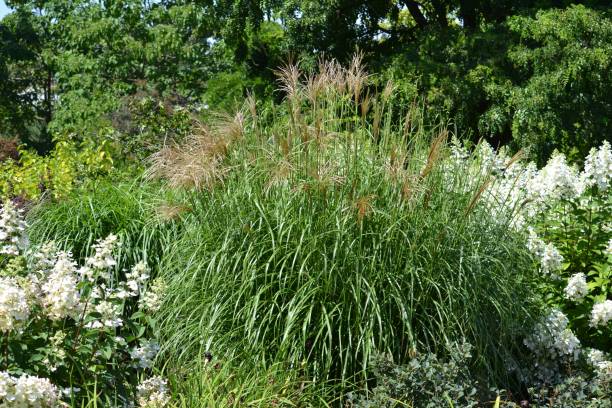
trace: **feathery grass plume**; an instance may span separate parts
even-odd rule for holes
[[[257,109],[257,101],[254,95],[249,91],[245,100],[245,104],[250,114],[253,128],[257,134],[259,132],[259,128],[258,124],[259,120]]]
[[[160,178],[166,180],[169,186],[173,188],[180,188],[211,189],[217,182],[221,181],[227,172],[227,168],[223,167],[223,161],[227,154],[230,145],[243,138],[245,130],[245,115],[239,110],[234,116],[223,114],[214,115],[214,121],[210,127],[201,123],[194,127],[193,133],[187,137],[184,143],[167,146],[149,158],[150,166],[146,173],[147,178],[151,179]]]
[[[358,221],[361,224],[366,216],[372,212],[374,208],[371,202],[376,199],[376,195],[371,194],[365,196],[359,197],[354,204],[357,211],[357,215]]]
[[[346,78],[343,67],[335,60],[320,60],[319,65],[319,71],[322,79],[325,80],[321,82],[325,85],[325,91],[328,97],[331,92],[341,95],[345,93],[347,85]]]
[[[490,175],[481,185],[472,197],[468,205],[465,210],[465,215],[470,214],[474,209],[480,198],[490,185],[494,179],[494,176]]]
[[[365,123],[366,118],[371,106],[372,102],[372,98],[370,94],[369,90],[368,90],[365,95],[360,106],[361,115],[362,123]]]
[[[353,55],[353,57],[346,73],[346,82],[349,90],[352,94],[356,105],[359,105],[362,91],[368,82],[369,76],[366,72],[363,65],[363,54],[359,52]]]
[[[441,153],[448,137],[448,129],[443,129],[432,142],[430,147],[425,165],[420,174],[421,179],[425,178],[433,169],[435,165],[438,161],[440,159]]]
[[[173,221],[178,219],[181,215],[190,211],[191,211],[190,207],[183,204],[177,204],[163,203],[155,208],[155,212],[161,222]]]
[[[379,139],[381,122],[384,108],[384,103],[378,100],[375,100],[374,105],[374,114],[372,128],[372,136],[374,143],[378,144]]]

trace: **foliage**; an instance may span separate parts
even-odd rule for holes
[[[20,147],[18,160],[9,159],[0,162],[0,197],[14,197],[18,196],[28,199],[36,199],[47,190],[56,198],[64,196],[68,193],[77,185],[91,178],[108,173],[112,168],[111,150],[109,144],[104,141],[97,143],[90,139],[78,144],[68,140],[57,140],[55,147],[49,155],[41,156],[34,152]]]
[[[374,357],[370,365],[377,385],[366,395],[349,395],[350,406],[355,408],[396,407],[408,406],[416,408],[454,406],[467,407],[477,407],[479,400],[477,394],[477,386],[469,376],[469,360],[471,356],[471,349],[469,344],[455,344],[451,349],[448,361],[440,361],[435,354],[430,353],[420,354],[415,353],[412,359],[405,365],[396,365],[389,356],[381,355]]]
[[[603,13],[599,13],[582,6],[574,6],[564,10],[539,11],[534,19],[516,16],[509,20],[509,28],[520,36],[521,41],[509,51],[509,58],[526,76],[510,94],[507,102],[512,110],[512,132],[519,146],[533,150],[540,158],[548,156],[556,148],[571,153],[574,148],[579,155],[585,155],[591,147],[604,141],[610,125],[609,119],[612,114],[612,20]]]
[[[468,407],[473,406],[502,408],[537,407],[568,408],[607,408],[612,406],[609,397],[612,378],[612,371],[596,373],[578,371],[566,377],[559,384],[552,386],[533,386],[526,390],[526,394],[519,398],[509,398],[513,394],[503,390],[497,392],[498,398],[483,398],[477,394],[478,385],[469,377],[469,345],[458,345],[446,361],[442,361],[436,356],[430,353],[422,355],[416,354],[407,365],[394,364],[388,356],[379,355],[372,360],[371,367],[376,385],[367,392],[356,394],[352,393],[348,397],[348,405],[356,408],[379,407]]]
[[[110,114],[113,130],[108,138],[114,141],[120,150],[118,156],[123,158],[128,163],[133,162],[137,165],[153,153],[168,145],[182,141],[192,131],[195,126],[194,112],[201,110],[206,110],[202,105],[192,106],[186,105],[185,101],[176,95],[163,98],[155,92],[142,91],[124,98],[119,108]]]
[[[21,378],[28,375],[50,379],[55,389],[54,397],[79,405],[84,400],[92,401],[91,391],[102,404],[124,405],[134,399],[135,381],[150,369],[158,347],[154,340],[145,338],[156,328],[149,314],[157,310],[164,294],[155,292],[156,285],[149,284],[149,271],[143,262],[136,264],[129,272],[117,270],[113,253],[118,237],[111,235],[94,243],[91,254],[81,266],[77,266],[69,252],[58,250],[54,243],[48,243],[38,248],[23,246],[23,239],[15,252],[12,238],[23,233],[18,213],[10,202],[5,202],[2,211],[3,224],[0,233],[0,283],[2,287],[2,312],[0,329],[3,333],[3,351],[0,361],[2,373]],[[13,394],[3,388],[0,401],[9,404],[24,391],[17,386]],[[60,397],[59,389],[64,391]]]

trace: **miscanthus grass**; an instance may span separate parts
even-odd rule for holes
[[[168,285],[167,299],[161,309],[159,327],[169,371],[192,367],[195,379],[201,374],[201,362],[207,352],[266,367],[280,364],[287,370],[295,370],[314,383],[360,381],[367,378],[368,363],[374,351],[391,353],[398,362],[407,362],[415,352],[424,350],[445,353],[450,343],[463,338],[474,346],[473,373],[486,383],[511,384],[513,372],[507,368],[520,366],[521,338],[536,314],[532,281],[532,258],[513,226],[513,210],[501,195],[492,201],[486,193],[506,164],[477,166],[478,172],[464,163],[478,163],[478,159],[451,145],[452,136],[444,127],[425,129],[422,124],[422,111],[417,105],[403,112],[393,111],[393,83],[387,84],[378,94],[357,60],[346,70],[332,62],[322,63],[318,73],[308,76],[292,65],[280,71],[282,91],[287,95],[283,104],[262,109],[252,99],[238,115],[204,127],[184,145],[171,146],[152,158],[151,177],[165,178],[171,188],[189,190],[182,234],[166,248],[159,270]]]

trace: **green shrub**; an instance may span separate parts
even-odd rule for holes
[[[90,138],[84,142],[78,143],[68,140],[57,140],[54,148],[47,156],[41,156],[32,151],[21,148],[17,160],[10,158],[0,162],[0,198],[14,197],[19,196],[26,199],[38,199],[44,191],[49,191],[54,198],[63,197],[72,191],[76,186],[101,175],[107,174],[111,171],[113,164],[110,146],[104,141],[97,143]]]

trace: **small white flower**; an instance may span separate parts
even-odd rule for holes
[[[157,312],[160,308],[163,302],[167,286],[165,282],[162,278],[158,278],[153,281],[153,283],[148,289],[142,296],[139,300],[139,307],[142,309],[152,313]]]
[[[42,303],[48,316],[53,320],[59,320],[68,317],[76,317],[81,310],[80,295],[78,287],[78,282],[76,266],[69,252],[59,252],[54,266],[46,281],[42,285],[41,289],[43,294]]]
[[[601,326],[605,326],[612,318],[612,300],[606,300],[603,302],[601,302],[594,305],[592,311],[590,324],[594,327]]]
[[[138,400],[138,408],[164,408],[170,403],[170,398],[168,390],[167,381],[159,376],[154,376],[144,381],[137,386]]]
[[[585,297],[588,292],[586,277],[584,273],[577,273],[572,276],[568,281],[566,288],[564,289],[565,297],[570,300],[575,301],[581,301]]]
[[[30,309],[26,299],[26,292],[19,286],[14,278],[10,278],[0,277],[0,332],[5,333],[19,328],[25,324],[29,316]]]
[[[612,177],[612,150],[609,142],[605,141],[599,149],[592,148],[585,161],[584,170],[582,176],[587,186],[592,186],[596,185],[600,190],[604,191],[608,189],[611,183]]]
[[[14,256],[20,255],[20,249],[24,247],[24,243],[27,239],[25,237],[25,232],[26,224],[23,218],[21,209],[17,209],[10,200],[6,200],[0,209],[0,254]]]
[[[143,340],[140,347],[133,349],[130,354],[132,359],[136,361],[136,366],[142,368],[151,368],[154,360],[160,348],[157,342],[150,340]]]
[[[86,260],[86,264],[92,268],[104,270],[104,269],[108,269],[116,265],[116,262],[112,255],[113,251],[117,245],[118,237],[111,233],[108,237],[102,240],[98,240],[93,246],[95,251],[94,255]]]
[[[564,259],[558,250],[552,243],[549,243],[544,246],[540,260],[542,272],[548,274],[560,270],[562,267],[562,263]]]
[[[49,408],[59,406],[59,401],[60,391],[47,378],[41,378],[24,374],[19,377],[14,377],[5,372],[0,372],[0,402],[2,407],[29,408]]]

